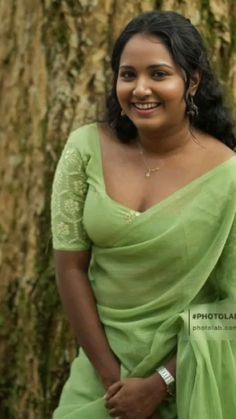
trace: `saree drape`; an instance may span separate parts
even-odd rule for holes
[[[236,319],[222,320],[222,316],[236,310],[236,157],[231,158],[208,172],[142,213],[127,208],[110,198],[106,192],[103,174],[99,136],[96,124],[90,124],[77,130],[70,136],[58,164],[54,180],[52,198],[52,220],[53,248],[61,250],[79,250],[92,249],[92,258],[89,270],[89,278],[97,303],[98,311],[112,349],[120,360],[122,377],[129,376],[144,377],[151,374],[173,354],[177,351],[176,398],[162,404],[159,410],[162,419],[235,419],[236,411],[235,385],[236,375]],[[104,390],[97,374],[81,349],[79,355],[72,363],[70,375],[63,389],[59,405],[52,419],[108,419],[109,415],[104,406]],[[199,316],[199,324],[194,319],[194,312]],[[200,318],[201,313],[207,313],[208,318]]]

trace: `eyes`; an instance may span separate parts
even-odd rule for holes
[[[131,81],[135,79],[136,78],[136,74],[134,71],[130,70],[121,70],[119,74],[119,76],[122,80],[127,81]],[[152,70],[150,73],[151,78],[152,78],[155,80],[161,80],[168,76],[169,75],[166,71],[162,70]]]

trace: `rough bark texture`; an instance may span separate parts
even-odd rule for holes
[[[0,0],[1,41],[0,52],[1,71],[0,90],[0,165],[1,175],[0,194],[0,243],[1,282],[0,295],[1,306],[0,317],[0,390],[1,396],[0,417],[4,419],[49,419],[67,375],[70,362],[76,352],[76,345],[62,312],[55,284],[52,257],[49,218],[50,193],[53,174],[58,157],[69,132],[74,128],[101,116],[110,75],[109,56],[114,39],[130,18],[143,11],[161,9],[180,11],[191,19],[202,31],[206,37],[217,71],[229,93],[229,101],[236,101],[236,38],[235,29],[236,3],[232,0],[167,0],[163,1],[141,0],[36,0]]]

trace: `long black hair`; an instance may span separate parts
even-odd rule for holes
[[[137,136],[137,129],[130,119],[126,116],[121,116],[121,108],[116,95],[116,86],[118,75],[120,59],[123,49],[132,36],[141,33],[158,37],[167,48],[177,65],[182,68],[186,76],[185,89],[186,111],[188,110],[189,104],[189,99],[187,94],[192,76],[199,70],[201,77],[200,85],[194,97],[194,101],[198,108],[198,115],[190,119],[191,125],[217,138],[232,149],[236,148],[236,138],[233,131],[233,124],[229,109],[224,104],[223,95],[219,83],[212,70],[209,60],[207,52],[200,34],[195,27],[191,24],[190,20],[175,12],[154,11],[142,14],[130,21],[116,41],[114,46],[111,60],[111,64],[114,76],[111,91],[107,99],[107,120],[109,124],[115,131],[117,136],[121,141],[126,143],[134,141]]]

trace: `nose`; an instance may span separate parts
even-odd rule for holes
[[[138,98],[142,98],[147,96],[151,94],[151,89],[148,82],[145,78],[138,78],[137,80],[136,78],[136,83],[134,88],[133,91],[133,95]]]

